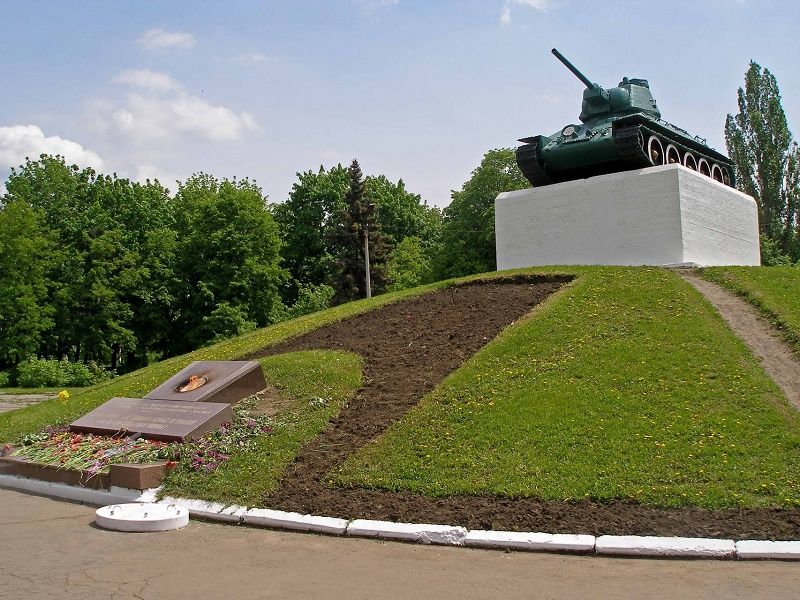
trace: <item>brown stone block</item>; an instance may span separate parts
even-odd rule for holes
[[[231,406],[227,403],[187,402],[145,399],[121,398],[115,397],[69,425],[70,430],[103,435],[128,434],[140,433],[144,438],[166,441],[182,441],[196,439],[234,417]]]
[[[141,490],[153,488],[160,486],[166,475],[166,462],[157,462],[159,463],[137,464],[115,464],[110,466],[110,485],[126,488]]]
[[[11,474],[26,478],[75,486],[87,487],[93,489],[109,489],[109,474],[99,474],[91,475],[88,471],[67,469],[32,462],[20,457],[1,457],[0,464],[11,466]]]
[[[267,386],[261,365],[255,361],[195,361],[146,395],[145,399],[174,400],[189,402],[222,402],[233,404],[266,388]]]

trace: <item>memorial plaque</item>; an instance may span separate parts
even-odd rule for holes
[[[187,402],[147,399],[139,399],[115,397],[74,422],[68,427],[74,431],[106,435],[141,433],[144,438],[166,441],[182,441],[196,439],[234,417],[230,403]]]
[[[145,398],[163,400],[191,402],[224,402],[233,404],[264,389],[267,386],[260,363],[254,361],[195,361],[146,395]]]

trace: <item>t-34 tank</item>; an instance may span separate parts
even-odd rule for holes
[[[569,124],[550,136],[541,135],[520,139],[524,144],[517,149],[516,158],[521,171],[534,187],[597,175],[664,164],[679,163],[727,185],[735,186],[733,163],[724,155],[707,146],[705,140],[663,120],[646,80],[624,77],[617,87],[606,89],[590,81],[557,50],[553,48],[552,53],[585,84],[580,120],[582,124]]]

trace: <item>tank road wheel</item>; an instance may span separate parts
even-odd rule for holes
[[[686,152],[684,156],[684,160],[683,165],[692,170],[697,170],[697,161],[694,155],[690,152]]]
[[[682,164],[680,152],[674,144],[669,144],[666,149],[665,153],[666,157],[666,164]]]
[[[725,183],[724,178],[723,170],[718,163],[714,163],[711,168],[711,177],[716,181],[721,183]]]
[[[711,170],[710,166],[708,162],[705,158],[700,158],[697,169],[699,173],[707,177],[711,177]]]
[[[647,152],[649,161],[652,165],[657,166],[665,164],[665,157],[664,148],[658,137],[653,135],[649,137],[647,144]]]

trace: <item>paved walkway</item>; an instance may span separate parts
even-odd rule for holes
[[[34,404],[53,397],[53,394],[0,394],[0,413],[18,409]]]
[[[496,598],[506,600],[518,598],[640,598],[648,600],[663,598],[771,598],[797,598],[800,587],[800,564],[759,562],[615,559],[528,553],[509,553],[280,532],[192,521],[187,528],[173,532],[150,534],[128,534],[105,531],[93,526],[93,508],[0,489],[0,599],[56,598],[173,599],[222,598],[345,598],[349,600],[381,598]]]

